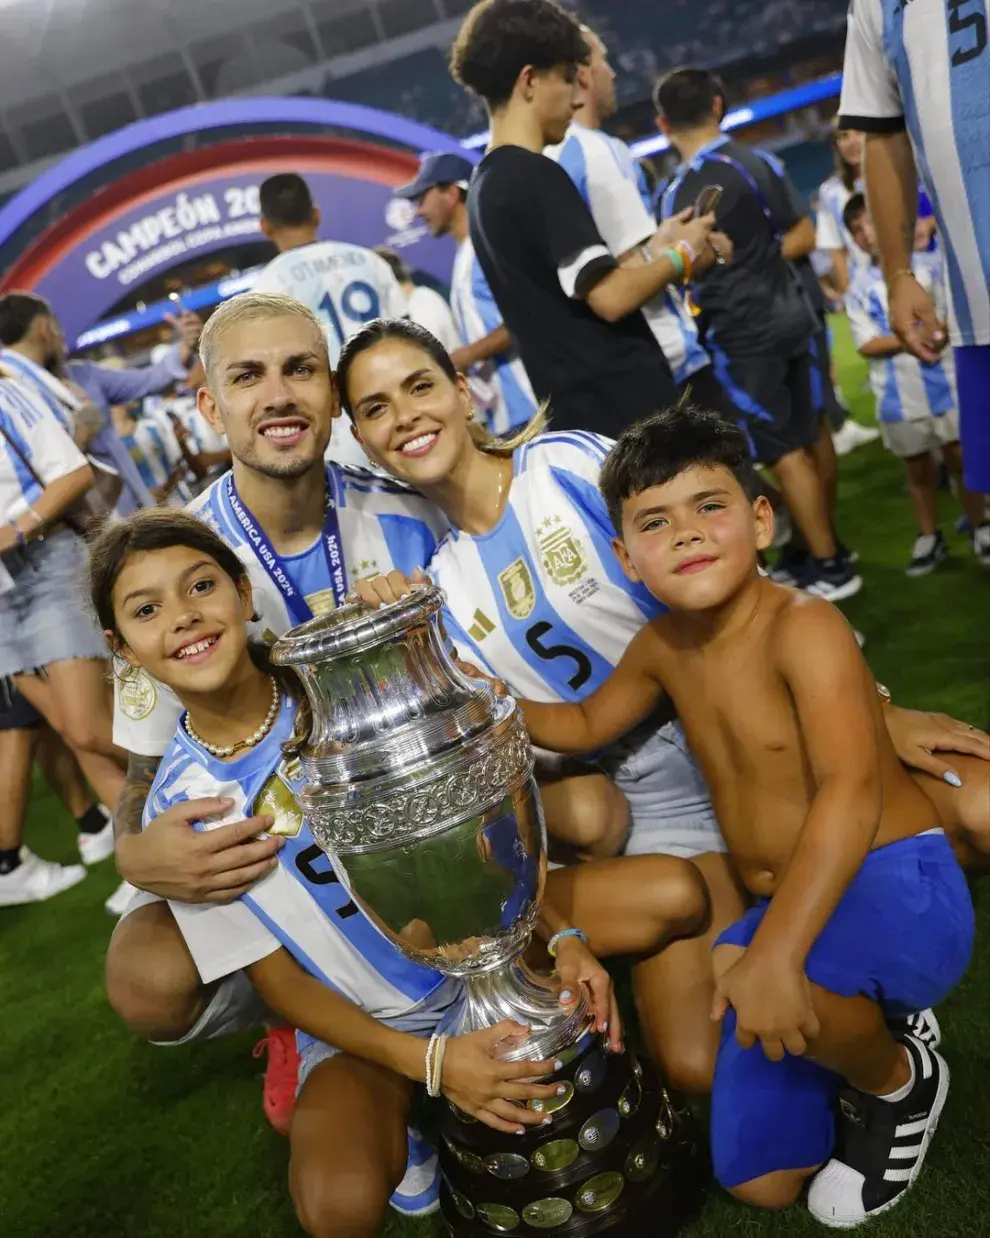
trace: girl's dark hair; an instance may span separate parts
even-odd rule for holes
[[[247,568],[235,552],[204,522],[189,512],[167,508],[145,508],[122,520],[107,522],[90,546],[88,571],[90,600],[101,627],[114,635],[110,642],[112,648],[119,643],[119,631],[113,607],[113,592],[122,570],[132,555],[177,547],[186,547],[213,559],[236,586],[248,578]],[[310,705],[299,679],[291,669],[273,666],[267,644],[251,642],[247,650],[258,669],[276,680],[281,690],[298,701],[293,737],[283,746],[287,756],[296,756],[310,733],[312,719]]]
[[[485,101],[490,109],[499,110],[509,102],[523,67],[531,66],[538,71],[547,71],[560,66],[577,66],[588,62],[590,51],[577,19],[551,0],[481,0],[468,13],[451,49],[450,66],[452,75],[458,83]]]
[[[337,364],[335,377],[342,407],[353,421],[354,415],[349,394],[349,375],[356,358],[369,349],[386,340],[395,339],[416,347],[428,355],[452,383],[457,383],[458,373],[449,354],[442,344],[430,331],[409,319],[391,318],[378,318],[373,320],[344,343]],[[486,453],[509,458],[516,448],[527,442],[546,429],[548,419],[545,407],[541,406],[531,420],[523,425],[515,436],[497,437],[477,420],[469,422],[469,432],[477,447]]]
[[[692,466],[723,466],[733,474],[748,493],[752,486],[752,458],[746,436],[738,427],[717,412],[702,410],[682,403],[636,422],[624,431],[607,457],[600,474],[599,486],[616,532],[621,536],[623,502],[651,487],[665,484]]]
[[[838,143],[838,135],[840,131],[837,117],[833,122],[829,138],[833,153],[835,173],[842,182],[847,191],[853,192],[860,171],[841,154]]]

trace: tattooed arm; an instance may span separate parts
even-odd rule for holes
[[[257,839],[272,823],[270,816],[257,817],[203,832],[195,831],[193,823],[228,814],[234,802],[228,799],[204,799],[180,802],[155,818],[142,832],[143,811],[161,758],[130,753],[126,783],[115,813],[115,857],[120,875],[135,886],[164,898],[187,902],[229,902],[245,892],[277,863],[277,852],[283,843],[280,838]]]

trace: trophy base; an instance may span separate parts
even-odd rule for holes
[[[530,1106],[553,1115],[550,1127],[527,1128],[524,1136],[504,1135],[456,1111],[447,1101],[440,1101],[441,1212],[451,1238],[489,1238],[494,1234],[549,1232],[564,1238],[674,1238],[698,1212],[710,1180],[709,1162],[688,1111],[666,1088],[653,1068],[630,1053],[609,1056],[600,1038],[585,1033],[567,1065],[551,1078],[567,1085],[563,1096]]]
[[[569,1062],[591,1019],[585,996],[582,992],[573,1006],[560,1005],[559,990],[549,979],[535,974],[519,958],[490,972],[463,978],[465,996],[444,1019],[440,1031],[453,1036],[467,1034],[492,1027],[506,1020],[530,1026],[530,1034],[508,1047],[498,1056],[507,1061],[562,1059]]]

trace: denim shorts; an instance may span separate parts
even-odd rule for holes
[[[4,566],[13,581],[13,588],[0,594],[0,678],[32,671],[55,662],[76,659],[107,659],[109,655],[106,640],[92,612],[86,590],[86,554],[83,542],[69,530],[59,530],[40,540],[30,542],[25,549],[13,551],[4,556]]]

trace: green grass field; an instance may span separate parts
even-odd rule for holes
[[[5,1238],[277,1238],[299,1234],[286,1190],[287,1144],[269,1129],[261,1114],[260,1066],[250,1056],[250,1036],[169,1052],[140,1043],[116,1023],[102,991],[102,960],[112,925],[101,904],[116,884],[109,862],[76,888],[47,905],[0,910],[0,1234]],[[949,531],[958,512],[947,495],[943,522],[953,554],[940,571],[914,581],[902,573],[915,534],[899,464],[874,443],[842,461],[842,524],[845,538],[860,551],[865,588],[848,606],[849,617],[866,635],[870,666],[901,703],[945,710],[984,726],[988,719],[990,579],[980,570],[963,538]],[[901,1207],[867,1231],[878,1238],[987,1238],[990,1226],[990,881],[976,892],[983,935],[968,979],[941,1011],[953,1081],[948,1108],[921,1183]],[[685,1238],[794,1238],[821,1232],[799,1207],[774,1217],[757,1215],[714,1195]],[[46,788],[38,786],[26,840],[46,857],[75,859],[72,822]],[[865,373],[839,323],[837,345],[844,388],[861,419],[869,420],[871,399],[861,391]],[[387,1238],[430,1238],[441,1233],[440,1224],[391,1221]]]

